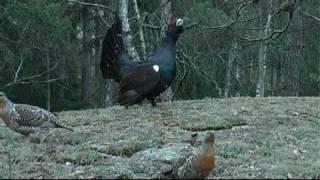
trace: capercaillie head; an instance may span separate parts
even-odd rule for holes
[[[166,30],[166,34],[169,35],[173,36],[176,40],[183,31],[183,24],[184,20],[180,18],[175,21],[175,22],[171,19],[169,22]]]
[[[8,112],[8,108],[10,108],[9,106],[12,104],[8,98],[6,96],[4,92],[0,92],[0,118],[1,116],[1,115],[7,112]]]
[[[204,141],[206,143],[212,143],[213,144],[215,140],[215,136],[213,132],[208,132],[208,133],[205,138]]]

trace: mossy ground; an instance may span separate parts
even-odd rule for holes
[[[184,142],[196,130],[201,137],[208,131],[214,131],[216,135],[215,149],[216,153],[216,167],[210,177],[217,178],[310,178],[320,176],[320,98],[314,97],[279,97],[257,98],[242,97],[238,98],[193,100],[195,101],[178,101],[158,104],[158,107],[153,108],[148,104],[142,106],[136,105],[126,109],[120,106],[114,106],[110,108],[61,112],[57,114],[68,124],[76,130],[72,133],[63,129],[54,129],[50,131],[50,135],[44,144],[31,143],[27,138],[11,131],[2,124],[0,128],[0,178],[78,178],[149,177],[138,172],[137,167],[132,167],[130,163],[130,157],[136,153],[149,148],[160,147],[166,144]]]

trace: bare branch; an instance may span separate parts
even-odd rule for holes
[[[239,39],[251,42],[262,41],[271,40],[269,39],[276,40],[280,35],[284,33],[288,30],[289,25],[291,24],[292,18],[292,11],[294,11],[294,6],[296,2],[295,0],[291,3],[287,2],[288,3],[283,3],[286,5],[281,5],[277,10],[277,11],[272,14],[272,17],[277,14],[281,11],[284,11],[288,13],[288,19],[287,23],[282,29],[278,30],[272,30],[272,32],[269,36],[261,38],[256,38],[242,37],[238,36]]]
[[[202,28],[206,29],[210,29],[210,30],[214,29],[218,29],[227,28],[231,26],[236,23],[239,19],[241,15],[241,11],[246,7],[259,1],[257,0],[250,0],[252,1],[248,1],[244,3],[243,3],[237,8],[236,15],[235,19],[234,19],[229,23],[218,26],[210,26],[212,27],[205,26]]]
[[[161,30],[161,27],[156,25],[148,24],[144,24],[146,23],[142,24],[142,28],[143,27],[153,30]],[[196,27],[200,26],[199,25],[198,22],[194,22],[190,24],[183,28],[186,30]]]
[[[198,22],[194,22],[190,24],[183,28],[186,30],[196,27],[199,25]]]
[[[55,67],[57,67],[59,63],[57,63],[51,68],[47,69],[47,70],[35,75],[30,76],[25,78],[20,79],[20,81],[24,81],[33,79],[38,78],[48,73],[49,73],[55,69],[57,68]]]
[[[111,8],[107,6],[101,4],[93,3],[84,2],[75,0],[67,0],[68,2],[75,3],[86,6],[91,6],[101,8],[107,9],[109,11],[113,13],[115,13],[115,11]]]
[[[305,16],[310,18],[318,22],[320,22],[320,18],[314,16],[307,12],[300,10],[299,13],[305,15]]]
[[[21,45],[25,47],[38,50],[43,52],[47,52],[49,50],[40,47],[29,44],[27,44],[19,40],[20,41],[17,41],[4,37],[0,35],[0,40],[2,40],[9,43],[17,45]]]
[[[111,25],[107,23],[107,22],[102,15],[99,14],[99,17],[102,22],[108,27],[106,28],[110,28],[111,26]]]
[[[211,76],[207,74],[207,73],[202,70],[197,66],[193,63],[194,59],[197,59],[197,57],[192,57],[192,58],[186,54],[186,53],[182,51],[177,51],[180,52],[181,52],[182,56],[186,59],[187,59],[189,63],[186,63],[179,58],[177,59],[180,63],[185,64],[186,64],[190,65],[193,70],[194,68],[194,71],[203,77],[204,77],[205,80],[210,83],[214,85],[216,89],[219,93],[219,95],[221,94],[222,90],[219,86],[217,81],[216,81],[210,77]]]
[[[292,13],[294,9],[294,6],[296,2],[296,0],[287,0],[287,1],[281,4],[275,11],[272,15],[272,17],[278,14],[282,11],[290,13]]]
[[[21,57],[19,67],[18,68],[16,72],[15,71],[14,82],[17,82],[19,74],[19,73],[24,62],[24,59],[22,58]]]
[[[27,84],[38,83],[50,83],[58,81],[64,79],[62,76],[61,78],[57,78],[46,80],[37,80],[23,81],[19,80],[16,82],[11,82],[5,85],[4,87],[0,88],[1,91],[14,85],[23,84],[23,85]]]
[[[278,14],[282,11],[284,11],[288,13],[288,21],[287,23],[282,29],[278,30],[273,30],[271,34],[267,37],[262,38],[258,38],[242,37],[238,36],[239,39],[242,40],[252,42],[260,41],[264,41],[272,39],[274,40],[278,38],[282,34],[287,31],[288,28],[291,22],[292,16],[292,11],[294,10],[294,6],[296,2],[296,0],[292,0],[294,1],[288,1],[280,5],[280,7],[276,9],[274,13],[273,12],[272,17]],[[254,3],[259,2],[256,0],[252,0],[241,4],[237,9],[235,19],[230,22],[230,23],[218,26],[207,27],[205,26],[202,28],[213,30],[211,29],[216,29],[231,28],[238,29],[238,28],[233,26],[237,21],[238,23],[241,13],[241,11],[246,7]],[[255,29],[258,30],[266,30],[263,28],[259,29]]]
[[[146,59],[146,44],[143,31],[142,25],[143,23],[141,18],[139,9],[137,0],[132,1],[134,2],[134,7],[137,17],[137,18],[139,25],[139,32],[141,44],[142,54],[143,54],[143,58]]]
[[[250,42],[264,41],[272,39],[272,40],[276,40],[276,39],[281,36],[280,35],[287,31],[288,28],[291,22],[291,19],[288,19],[288,21],[286,25],[286,26],[279,30],[273,30],[273,31],[269,36],[262,38],[254,38],[244,37],[236,36],[241,40],[242,40]]]
[[[153,30],[160,30],[161,28],[162,27],[154,25],[148,24],[142,24],[143,27]]]
[[[15,78],[14,81],[11,82],[6,84],[5,86],[0,88],[0,90],[2,90],[14,85],[21,84],[39,83],[49,83],[63,79],[64,78],[59,78],[44,80],[36,80],[36,79],[41,77],[46,74],[51,72],[52,71],[57,67],[59,63],[56,63],[53,67],[49,69],[38,74],[32,75],[24,78],[18,79],[18,74],[17,76],[19,70],[17,70],[15,74]],[[18,69],[21,69],[22,66],[21,61]]]

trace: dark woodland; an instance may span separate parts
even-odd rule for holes
[[[320,96],[320,0],[0,0],[0,179],[139,179],[184,178],[199,179],[204,178],[231,179],[320,179]]]
[[[239,96],[261,97],[270,96],[320,96],[320,53],[319,48],[320,2],[315,0],[272,0],[268,1],[254,0],[223,1],[219,0],[131,0],[127,1],[77,0],[34,0],[30,1],[18,0],[1,0],[0,8],[0,90],[6,93],[13,101],[36,105],[54,111],[99,108],[117,104],[119,85],[110,79],[104,79],[100,70],[102,42],[107,31],[115,21],[115,13],[119,14],[123,20],[124,44],[131,61],[147,63],[154,50],[159,48],[168,19],[182,18],[184,22],[184,31],[179,37],[176,47],[176,76],[168,90],[162,94],[157,101],[202,99],[207,98],[223,98]]]

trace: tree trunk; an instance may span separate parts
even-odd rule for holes
[[[301,1],[297,0],[295,4],[295,8],[292,13],[292,21],[288,28],[289,32],[288,37],[288,42],[287,46],[288,46],[285,59],[284,59],[282,71],[283,77],[282,81],[283,89],[283,93],[281,93],[285,96],[298,96],[299,94],[299,67],[300,55],[302,44],[302,33],[297,29],[302,26],[300,25],[302,24],[300,15],[299,14],[298,8],[300,8],[300,2]],[[289,3],[292,3],[294,1],[289,0]]]
[[[233,68],[234,61],[236,57],[237,48],[238,44],[236,41],[233,41],[232,45],[230,49],[229,54],[228,61],[226,69],[225,84],[224,93],[224,97],[227,98],[229,96],[230,92],[231,76],[231,72]]]
[[[235,64],[235,95],[236,97],[240,97],[240,66],[239,68],[240,58],[239,51],[237,51],[236,59]]]
[[[170,0],[160,0],[161,16],[160,22],[161,30],[160,36],[162,39],[165,35],[165,32],[162,30],[165,29],[166,29],[169,19],[171,19],[172,15],[171,4]],[[160,95],[160,100],[163,101],[171,101],[173,98],[173,92],[171,86],[168,89]]]
[[[101,59],[100,58],[101,52],[101,48],[100,46],[102,42],[97,39],[96,38],[96,42],[95,46],[98,51],[99,48],[99,53],[97,53],[96,72],[96,76],[98,76],[99,86],[99,102],[102,107],[108,107],[113,105],[114,103],[114,98],[116,95],[117,86],[113,79],[103,79],[102,76],[100,69],[100,63]],[[99,18],[95,20],[100,21],[102,21],[99,19],[101,18],[105,18],[105,21],[111,24],[114,19],[114,14],[110,13],[106,10],[102,14],[106,15]],[[117,7],[117,2],[113,1],[111,1],[110,3],[109,1],[109,6],[116,9]],[[96,37],[98,37],[99,32],[98,34],[99,25],[96,24]],[[100,13],[99,16],[101,16]],[[103,32],[106,33],[106,32],[107,31]]]
[[[94,23],[91,18],[88,9],[85,7],[83,7],[82,12],[82,26],[83,36],[82,43],[83,47],[82,68],[82,99],[85,106],[90,106],[92,105],[93,85],[93,80],[92,82],[93,74],[93,68],[94,68],[93,64],[92,47],[93,43],[92,42],[92,38],[94,30]]]
[[[271,76],[270,80],[271,80],[270,84],[271,88],[271,95],[274,96],[277,94],[277,90],[278,88],[277,84],[278,80],[278,74],[277,70],[278,71],[276,67],[272,67],[271,70]]]
[[[253,80],[255,75],[254,74],[254,62],[253,57],[250,57],[249,62],[250,65],[249,70],[249,83],[248,88],[250,97],[252,95],[254,80]]]
[[[161,32],[160,36],[162,39],[165,35],[165,32],[163,30],[164,28],[165,30],[169,21],[172,17],[172,13],[171,4],[170,0],[160,0],[161,15],[160,24],[161,28]]]
[[[261,41],[263,42],[260,42],[259,56],[258,65],[258,79],[256,87],[256,96],[259,97],[264,97],[265,87],[264,82],[265,84],[265,78],[266,66],[265,62],[266,62],[267,51],[268,45],[266,41]],[[267,16],[267,21],[264,27],[265,28],[261,36],[262,38],[268,36],[270,32],[270,26],[272,15],[272,6],[273,0],[269,0],[267,1],[266,1],[268,9]],[[262,11],[264,11],[264,7],[262,7]],[[262,23],[262,17],[261,19],[261,25]]]
[[[122,23],[122,29],[124,44],[128,54],[133,60],[134,61],[139,62],[140,60],[140,58],[133,43],[131,34],[130,33],[130,28],[128,20],[128,0],[120,0],[119,3],[119,18],[121,19]]]
[[[66,70],[66,56],[58,56],[58,58],[61,58],[58,68],[59,76],[62,78],[63,82],[62,84],[65,85],[65,78],[67,77]],[[64,99],[65,95],[65,91],[64,88],[59,88],[58,91],[58,96],[60,99]],[[62,51],[63,52],[68,52],[66,51]],[[57,51],[60,53],[61,51]]]
[[[51,83],[47,82],[46,95],[46,108],[49,112],[51,109]],[[50,59],[48,51],[46,54],[46,67],[48,71],[50,68]],[[48,82],[50,79],[50,72],[48,72],[46,78]]]
[[[113,105],[114,104],[115,90],[115,89],[119,88],[117,87],[117,83],[115,83],[113,79],[106,79],[105,78],[104,83],[105,96],[103,97],[104,101],[104,107],[108,107]]]
[[[133,0],[136,14],[138,23],[139,25],[139,33],[141,44],[142,56],[145,61],[147,59],[146,52],[146,44],[144,36],[143,28],[143,24],[140,13],[138,5],[137,0]]]

